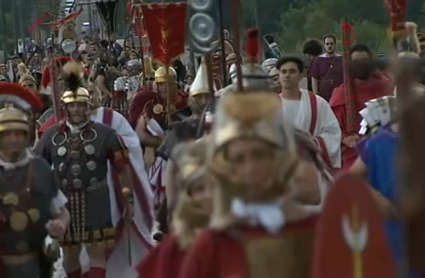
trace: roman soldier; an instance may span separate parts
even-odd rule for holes
[[[293,131],[284,120],[281,102],[278,95],[272,91],[252,90],[244,93],[236,92],[227,94],[220,101],[217,108],[208,151],[209,156],[207,166],[218,183],[214,185],[214,210],[211,217],[210,228],[201,232],[196,239],[186,257],[179,277],[189,278],[238,276],[243,277],[311,277],[310,267],[314,234],[315,221],[305,209],[303,205],[293,200],[294,189],[291,184],[299,161]],[[254,106],[257,109],[246,109]]]
[[[70,226],[61,241],[64,249],[64,267],[69,278],[82,277],[81,268],[79,259],[82,246],[85,245],[90,261],[90,269],[89,276],[99,278],[106,277],[106,251],[114,248],[116,244],[117,221],[121,218],[113,208],[123,208],[124,219],[130,224],[134,214],[133,184],[129,166],[128,151],[113,128],[95,122],[90,119],[91,104],[89,91],[82,86],[83,70],[80,64],[72,62],[64,65],[62,78],[68,90],[63,93],[61,100],[66,113],[65,120],[54,125],[48,129],[35,147],[35,152],[46,159],[52,166],[64,189],[66,194],[70,201],[68,206],[71,214]],[[110,163],[120,182],[121,188],[113,187],[108,181],[108,163]],[[111,198],[113,192],[116,198]]]
[[[64,235],[69,221],[69,214],[65,206],[67,199],[59,189],[59,183],[51,169],[44,159],[34,156],[28,148],[30,131],[30,126],[25,111],[42,108],[42,102],[30,91],[17,84],[0,84],[0,102],[2,107],[0,111],[0,243],[0,262],[1,276],[7,278],[52,277],[52,263],[59,257],[59,245],[53,240],[50,245],[45,245],[46,236],[57,237]]]
[[[170,234],[165,236],[161,243],[145,257],[137,267],[140,277],[153,278],[169,278],[178,277],[185,255],[195,239],[197,232],[207,226],[212,210],[212,205],[211,186],[207,183],[206,152],[209,138],[205,137],[200,140],[182,143],[174,148],[169,161],[173,161],[174,165],[174,183],[176,194],[177,204],[172,214],[171,224],[172,230]]]
[[[155,199],[157,203],[161,205],[161,209],[159,213],[160,231],[165,232],[169,231],[166,227],[167,219],[166,215],[169,210],[175,206],[176,198],[175,193],[177,189],[173,178],[174,176],[175,166],[172,160],[168,160],[173,149],[178,144],[190,140],[198,138],[203,135],[201,124],[204,110],[209,102],[210,96],[207,77],[207,68],[205,63],[202,63],[198,71],[189,93],[188,103],[192,112],[191,116],[181,121],[172,124],[164,140],[157,150],[157,154],[164,160],[167,161],[166,176],[166,190],[164,192],[164,188],[156,188],[156,194]],[[165,196],[165,192],[167,196],[166,207],[164,200]]]
[[[126,65],[127,72],[127,76],[122,76],[117,78],[114,83],[114,93],[112,100],[112,108],[127,117],[128,109],[128,103],[134,96],[140,86],[140,74],[142,70],[142,66],[140,62],[134,59],[127,62]]]
[[[155,79],[155,70],[153,69],[152,60],[150,57],[146,57],[146,55],[143,60],[144,64],[144,70],[143,74],[146,76],[143,76],[145,82],[143,86],[142,85],[142,89],[146,89],[151,91],[153,90],[153,86]]]
[[[27,88],[36,93],[37,91],[37,86],[38,88],[37,82],[35,79],[28,70],[24,63],[22,63],[17,66],[19,67],[21,72],[19,82],[19,84],[25,88]]]

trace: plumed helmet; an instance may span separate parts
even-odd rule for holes
[[[126,64],[126,68],[130,70],[141,70],[142,68],[142,64],[136,59],[131,59],[133,60],[129,60]]]
[[[43,88],[47,88],[48,87],[50,82],[51,82],[51,66],[49,65],[45,67],[43,71],[41,84]],[[69,57],[60,57],[55,59],[56,67],[58,68],[59,72],[63,66],[67,63],[71,61],[74,61],[74,59]]]
[[[84,70],[81,64],[74,62],[68,62],[63,68],[63,79],[65,83],[65,86],[67,89],[63,94],[61,98],[62,103],[65,104],[73,103],[77,102],[90,104],[91,98],[89,91],[84,87],[83,82]]]

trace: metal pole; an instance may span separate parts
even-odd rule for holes
[[[6,36],[6,25],[5,18],[6,14],[5,7],[5,0],[1,0],[1,6],[0,4],[1,11],[2,25],[1,31],[2,35],[2,42],[4,54],[5,58],[6,58],[7,49]]]
[[[18,49],[18,35],[17,37],[18,31],[18,25],[16,19],[16,1],[12,1],[12,15],[14,26],[14,34],[15,50],[15,54],[17,55],[19,50]]]
[[[218,3],[219,7],[218,8],[219,26],[220,30],[220,46],[222,50],[221,53],[221,61],[222,71],[223,87],[227,86],[227,80],[228,82],[227,75],[227,69],[226,62],[225,47],[224,32],[223,13],[223,0],[219,0]]]
[[[93,22],[92,7],[91,5],[88,5],[89,21],[89,31],[90,37],[93,36]]]

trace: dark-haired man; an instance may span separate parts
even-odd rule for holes
[[[331,168],[340,168],[341,164],[340,144],[341,136],[341,131],[338,122],[329,105],[323,98],[309,91],[299,88],[299,83],[303,75],[303,71],[304,65],[301,59],[294,57],[283,57],[277,63],[276,67],[279,71],[279,77],[281,85],[281,94],[282,102],[285,119],[299,129],[312,135],[321,149],[323,158]]]
[[[310,69],[309,73],[312,78],[312,88],[314,93],[319,95],[328,101],[330,100],[333,90],[337,87],[343,83],[343,57],[335,52],[336,48],[336,37],[333,35],[325,35],[323,39],[325,47],[325,53],[316,58]]]
[[[315,39],[310,39],[305,42],[303,46],[303,54],[308,56],[310,63],[306,66],[308,66],[307,75],[307,87],[309,91],[313,91],[311,77],[310,70],[312,65],[317,57],[323,53],[323,45],[319,40]]]
[[[379,68],[380,63],[377,60],[375,64],[372,60],[372,52],[367,45],[357,44],[352,47],[350,51],[351,66],[350,67],[350,84],[345,83],[335,89],[330,100],[330,105],[338,121],[342,131],[341,151],[342,153],[342,168],[344,171],[349,170],[351,166],[357,158],[357,154],[355,147],[360,138],[357,133],[350,135],[347,124],[347,113],[346,106],[347,104],[345,95],[348,85],[350,85],[352,94],[354,95],[357,126],[360,127],[361,118],[359,112],[364,108],[367,101],[392,94],[393,86],[392,82],[381,72]]]

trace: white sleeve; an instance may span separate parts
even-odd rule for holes
[[[58,190],[58,191],[57,195],[53,198],[51,203],[51,207],[50,209],[52,214],[56,214],[60,213],[62,207],[63,208],[65,206],[68,201],[67,197],[65,196],[61,190]]]

